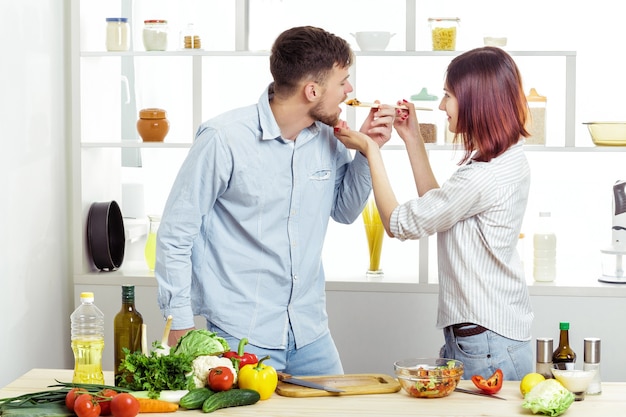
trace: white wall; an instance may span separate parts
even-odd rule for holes
[[[69,1],[47,0],[0,0],[0,49],[3,55],[0,67],[0,186],[2,193],[0,208],[0,364],[0,387],[5,385],[33,367],[67,367],[71,358],[68,317],[73,304],[69,263],[67,143],[66,116],[66,77],[64,27],[68,25],[65,15],[65,8]]]
[[[71,367],[71,353],[69,349],[69,316],[75,301],[71,287],[68,212],[68,129],[66,125],[68,92],[66,52],[69,47],[65,37],[70,24],[66,14],[71,0],[0,0],[0,16],[4,17],[0,30],[0,45],[3,55],[0,71],[0,184],[3,194],[0,210],[0,293],[2,297],[0,304],[0,387],[34,367]],[[579,122],[597,119],[626,119],[622,99],[626,94],[626,83],[622,82],[622,52],[626,29],[621,14],[612,12],[616,3],[610,0],[596,0],[591,7],[582,7],[567,0],[518,2],[512,9],[499,0],[431,2],[419,0],[418,7],[419,16],[442,15],[459,15],[469,40],[469,34],[478,35],[478,27],[508,32],[511,49],[578,50],[577,115],[577,134],[586,135]],[[331,322],[342,328],[338,320],[370,320],[354,313],[361,310],[350,305],[356,297],[337,294],[330,297]],[[349,352],[343,352],[348,370],[370,371],[348,358]],[[606,314],[599,326],[604,333],[611,326],[610,319],[622,317]],[[328,26],[324,16],[331,16],[328,7],[318,8],[325,11],[314,24]],[[435,335],[432,312],[424,326],[428,334]],[[345,336],[335,334],[341,347],[352,349]],[[547,302],[538,306],[538,315],[550,313]],[[273,5],[292,4],[294,0],[264,1]],[[388,321],[372,321],[374,332]],[[346,29],[350,31],[376,29],[376,27]],[[345,25],[346,19],[342,14],[340,24]],[[386,304],[382,306],[379,314],[385,313]],[[393,341],[398,346],[406,340]]]

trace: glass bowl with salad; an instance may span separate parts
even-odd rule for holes
[[[438,398],[447,396],[454,390],[464,371],[464,367],[462,361],[444,358],[412,358],[400,360],[394,363],[395,374],[399,381],[404,391],[412,397],[421,398]]]

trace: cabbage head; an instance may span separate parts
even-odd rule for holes
[[[535,414],[542,414],[550,416],[559,416],[568,409],[570,405],[574,402],[575,398],[574,394],[569,391],[554,379],[548,379],[537,384],[531,391],[526,394],[523,402],[522,407],[529,409]]]
[[[230,350],[229,346],[226,340],[215,333],[204,329],[195,329],[188,332],[179,339],[175,347],[170,350],[170,355],[186,354],[195,359],[196,357],[206,355],[218,355]]]

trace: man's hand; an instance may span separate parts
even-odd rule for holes
[[[377,108],[372,108],[369,113],[360,130],[360,132],[366,134],[371,138],[381,147],[391,139],[392,127],[394,122],[395,112],[395,108],[391,106],[382,104]]]

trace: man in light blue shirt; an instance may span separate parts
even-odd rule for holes
[[[334,137],[333,126],[346,126],[339,118],[340,106],[352,90],[348,71],[355,57],[346,41],[319,28],[297,27],[283,32],[273,44],[270,66],[274,81],[261,96],[257,104],[229,111],[199,126],[195,141],[174,183],[164,211],[158,235],[155,275],[159,286],[159,304],[164,316],[173,315],[170,345],[194,326],[193,316],[205,316],[208,329],[225,338],[234,350],[242,337],[249,340],[246,351],[271,357],[269,364],[282,371],[297,375],[338,374],[344,371],[328,326],[325,299],[325,280],[321,257],[323,243],[330,218],[341,223],[351,223],[359,216],[371,191],[371,181],[367,159],[359,153],[354,156]],[[390,139],[394,110],[388,105],[371,111],[361,129],[381,146]]]

